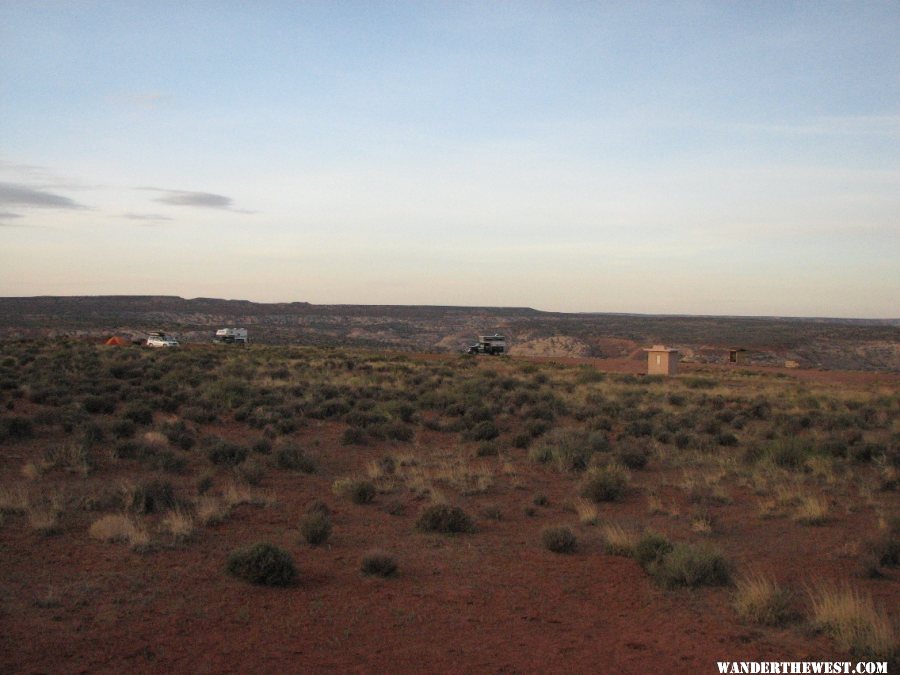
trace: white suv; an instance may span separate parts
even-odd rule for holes
[[[179,347],[179,344],[177,340],[162,333],[151,333],[146,342],[146,346],[151,347]]]

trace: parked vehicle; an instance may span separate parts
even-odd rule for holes
[[[217,330],[213,340],[214,343],[227,344],[239,344],[244,345],[249,343],[248,331],[244,328],[239,328],[230,327]]]
[[[149,333],[146,343],[146,347],[179,347],[180,345],[176,339],[160,331],[159,331]]]
[[[488,336],[479,336],[478,342],[467,349],[466,353],[471,354],[479,354],[498,355],[506,352],[506,339],[504,335],[495,334]]]

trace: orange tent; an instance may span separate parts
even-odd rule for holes
[[[116,346],[130,346],[130,341],[118,336],[113,336],[108,339],[105,343],[105,345]]]

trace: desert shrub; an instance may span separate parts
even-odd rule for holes
[[[295,446],[283,446],[276,449],[273,456],[275,464],[278,468],[286,470],[299,471],[309,474],[315,473],[316,469],[316,465],[315,461],[304,453],[303,450]]]
[[[512,446],[519,449],[524,449],[528,448],[531,442],[532,438],[530,434],[526,433],[518,433],[513,437],[512,442]]]
[[[244,446],[229,442],[222,439],[215,439],[207,450],[207,457],[213,464],[231,466],[236,466],[247,459],[248,449]]]
[[[545,494],[541,493],[534,496],[532,503],[537,506],[545,507],[549,505],[549,499]]]
[[[563,429],[554,430],[547,434],[538,446],[535,446],[529,454],[530,459],[543,463],[553,461],[561,471],[582,471],[587,468],[591,458],[595,452],[601,452],[608,449],[608,442],[604,434],[597,432],[589,432],[579,429]]]
[[[620,462],[629,469],[643,469],[649,460],[650,452],[649,448],[645,444],[638,442],[625,443],[618,451],[617,455]]]
[[[318,407],[311,411],[310,416],[319,419],[327,419],[339,417],[350,412],[350,406],[342,399],[336,398],[332,398],[322,402]]]
[[[717,442],[720,446],[729,447],[734,447],[738,445],[739,441],[737,437],[733,434],[729,432],[720,432],[716,438]]]
[[[265,473],[265,467],[263,462],[257,457],[252,457],[247,460],[236,467],[234,470],[238,478],[247,485],[256,486],[260,485]]]
[[[334,481],[332,489],[335,494],[339,496],[349,498],[356,504],[364,504],[372,502],[376,494],[376,487],[371,481],[345,478],[341,478]]]
[[[188,406],[184,408],[181,414],[186,419],[193,422],[203,424],[214,422],[218,416],[214,408],[208,405],[198,401],[197,405]]]
[[[332,524],[328,513],[317,510],[311,511],[304,515],[300,522],[300,533],[304,540],[311,545],[319,545],[328,540],[332,530]]]
[[[876,556],[878,564],[886,567],[890,567],[894,568],[900,566],[900,517],[896,516],[889,520],[885,533],[877,540],[872,545],[872,549]]]
[[[286,552],[268,543],[258,543],[249,547],[237,550],[229,556],[226,568],[229,574],[252,583],[267,586],[287,586],[293,584],[297,577],[297,571],[291,556]]]
[[[442,504],[435,504],[423,509],[418,518],[416,524],[417,529],[427,532],[454,533],[465,533],[474,531],[474,521],[459,507]]]
[[[267,455],[271,453],[272,449],[272,443],[269,439],[265,438],[261,438],[254,442],[251,448],[252,452],[259,454]]]
[[[414,431],[412,427],[400,421],[388,422],[383,427],[384,435],[389,439],[404,442],[409,442],[413,440],[414,436]]]
[[[783,589],[771,578],[759,575],[742,577],[737,580],[733,601],[736,612],[744,620],[752,623],[771,626],[782,626],[794,619],[794,614],[791,608],[791,594]]]
[[[341,442],[344,445],[364,445],[367,441],[367,432],[361,427],[352,426],[345,429],[342,435]]]
[[[136,425],[130,420],[121,419],[114,422],[111,427],[111,431],[116,438],[123,439],[132,438],[136,432]]]
[[[525,426],[525,433],[532,438],[538,437],[548,432],[552,428],[550,422],[549,424],[546,420],[539,419],[535,420],[529,420]]]
[[[140,514],[146,514],[158,512],[173,508],[178,504],[174,488],[171,482],[153,479],[139,484],[133,489],[129,503],[129,508],[133,511]]]
[[[463,435],[467,440],[480,441],[489,441],[499,436],[499,431],[496,425],[491,420],[486,420],[477,423]]]
[[[810,590],[810,597],[813,626],[835,639],[841,647],[858,657],[891,660],[896,656],[897,648],[894,628],[887,613],[875,606],[871,596],[864,595],[846,585],[838,587],[830,586],[820,586]]]
[[[691,588],[703,586],[718,586],[727,585],[730,580],[730,567],[723,555],[716,548],[703,543],[695,545],[679,543],[653,568],[651,573],[660,584],[669,588],[683,586]]]
[[[849,451],[848,443],[842,438],[833,437],[825,440],[822,447],[823,453],[829,456],[837,458],[847,458]]]
[[[545,528],[542,532],[541,539],[545,548],[555,553],[570,553],[574,552],[577,546],[577,539],[574,533],[567,527],[561,526]]]
[[[876,443],[866,443],[864,444],[856,445],[850,448],[850,456],[855,462],[866,463],[873,461],[877,457],[881,457],[885,455],[886,449],[884,445]]]
[[[780,467],[788,469],[799,469],[805,464],[807,457],[807,448],[794,438],[783,438],[776,441],[768,447],[768,454],[772,462]]]
[[[361,561],[360,570],[364,575],[371,576],[389,577],[395,574],[398,568],[395,558],[386,552],[378,550],[366,552]]]
[[[195,445],[196,441],[195,435],[191,429],[187,427],[183,420],[174,421],[162,425],[161,430],[170,443],[184,450],[189,450]]]
[[[128,405],[122,414],[123,418],[131,421],[139,425],[147,425],[152,423],[153,419],[153,412],[151,408],[143,404],[138,403]]]
[[[13,416],[0,419],[0,443],[6,439],[15,440],[24,440],[32,437],[34,425],[29,418],[18,416]]]
[[[87,413],[92,414],[111,414],[115,411],[116,401],[114,397],[94,396],[88,396],[82,401],[82,406]]]
[[[597,503],[618,500],[624,493],[628,483],[627,473],[620,467],[613,465],[593,469],[587,474],[581,484],[580,495]]]
[[[185,469],[187,465],[187,460],[185,457],[167,449],[161,450],[153,450],[145,449],[139,454],[138,458],[144,466],[150,469],[164,471],[170,473],[182,473]]]
[[[482,442],[476,450],[476,457],[495,457],[499,455],[499,448],[496,442]]]
[[[673,544],[664,536],[660,534],[652,532],[646,532],[633,544],[632,555],[641,567],[648,571],[652,571],[674,548]]]

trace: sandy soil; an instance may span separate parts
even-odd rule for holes
[[[576,478],[527,462],[524,449],[509,451],[518,475],[481,494],[453,499],[478,519],[477,533],[451,536],[417,533],[413,523],[425,502],[406,492],[379,495],[371,505],[354,505],[331,495],[333,476],[359,471],[370,461],[389,453],[412,452],[407,445],[391,443],[351,449],[338,442],[343,425],[320,423],[303,429],[296,437],[321,463],[315,476],[270,470],[260,488],[278,495],[275,506],[240,505],[224,524],[199,530],[191,542],[140,554],[123,545],[93,541],[86,531],[95,515],[72,508],[63,516],[63,534],[47,537],[30,530],[24,515],[7,515],[0,531],[0,672],[385,672],[714,673],[716,660],[832,660],[842,656],[831,641],[797,626],[766,628],[742,624],[729,605],[729,589],[667,591],[654,586],[634,560],[603,554],[597,528],[580,524],[568,508]],[[768,573],[799,590],[820,580],[849,579],[897,614],[899,576],[878,580],[860,578],[856,556],[875,516],[863,506],[822,527],[799,528],[787,519],[759,519],[753,495],[734,487],[732,503],[715,507],[719,533],[711,537],[740,568]],[[225,559],[236,547],[263,540],[283,547],[293,555],[302,578],[295,588],[274,589],[252,586],[224,574]],[[687,522],[691,507],[675,489],[663,488],[661,498],[684,515],[648,515],[642,485],[666,485],[667,480],[652,466],[638,473],[624,502],[601,507],[601,517],[648,526],[685,539],[696,539]],[[314,548],[302,543],[297,529],[300,516],[313,499],[324,499],[333,510],[334,534],[325,546]],[[540,529],[562,523],[575,527],[581,543],[575,555],[556,555],[541,547]],[[399,574],[386,580],[363,577],[358,570],[361,556],[372,547],[388,550],[399,561]],[[5,448],[0,473],[4,485],[21,484],[20,467],[43,443],[39,440]],[[896,375],[786,371],[786,376],[832,382],[897,384]],[[642,363],[631,360],[533,359],[537,361],[590,364],[611,372],[642,372]],[[415,451],[424,455],[445,453],[457,437],[421,430]],[[122,469],[105,468],[81,481],[85,493],[130,477]],[[71,476],[50,474],[40,479],[40,490],[72,485]],[[200,465],[173,480],[182,493],[191,494]],[[525,514],[538,492],[547,495],[550,504]],[[478,516],[487,506],[499,508],[500,521]],[[238,435],[244,431],[219,427],[216,433]],[[81,495],[67,486],[73,503]]]

